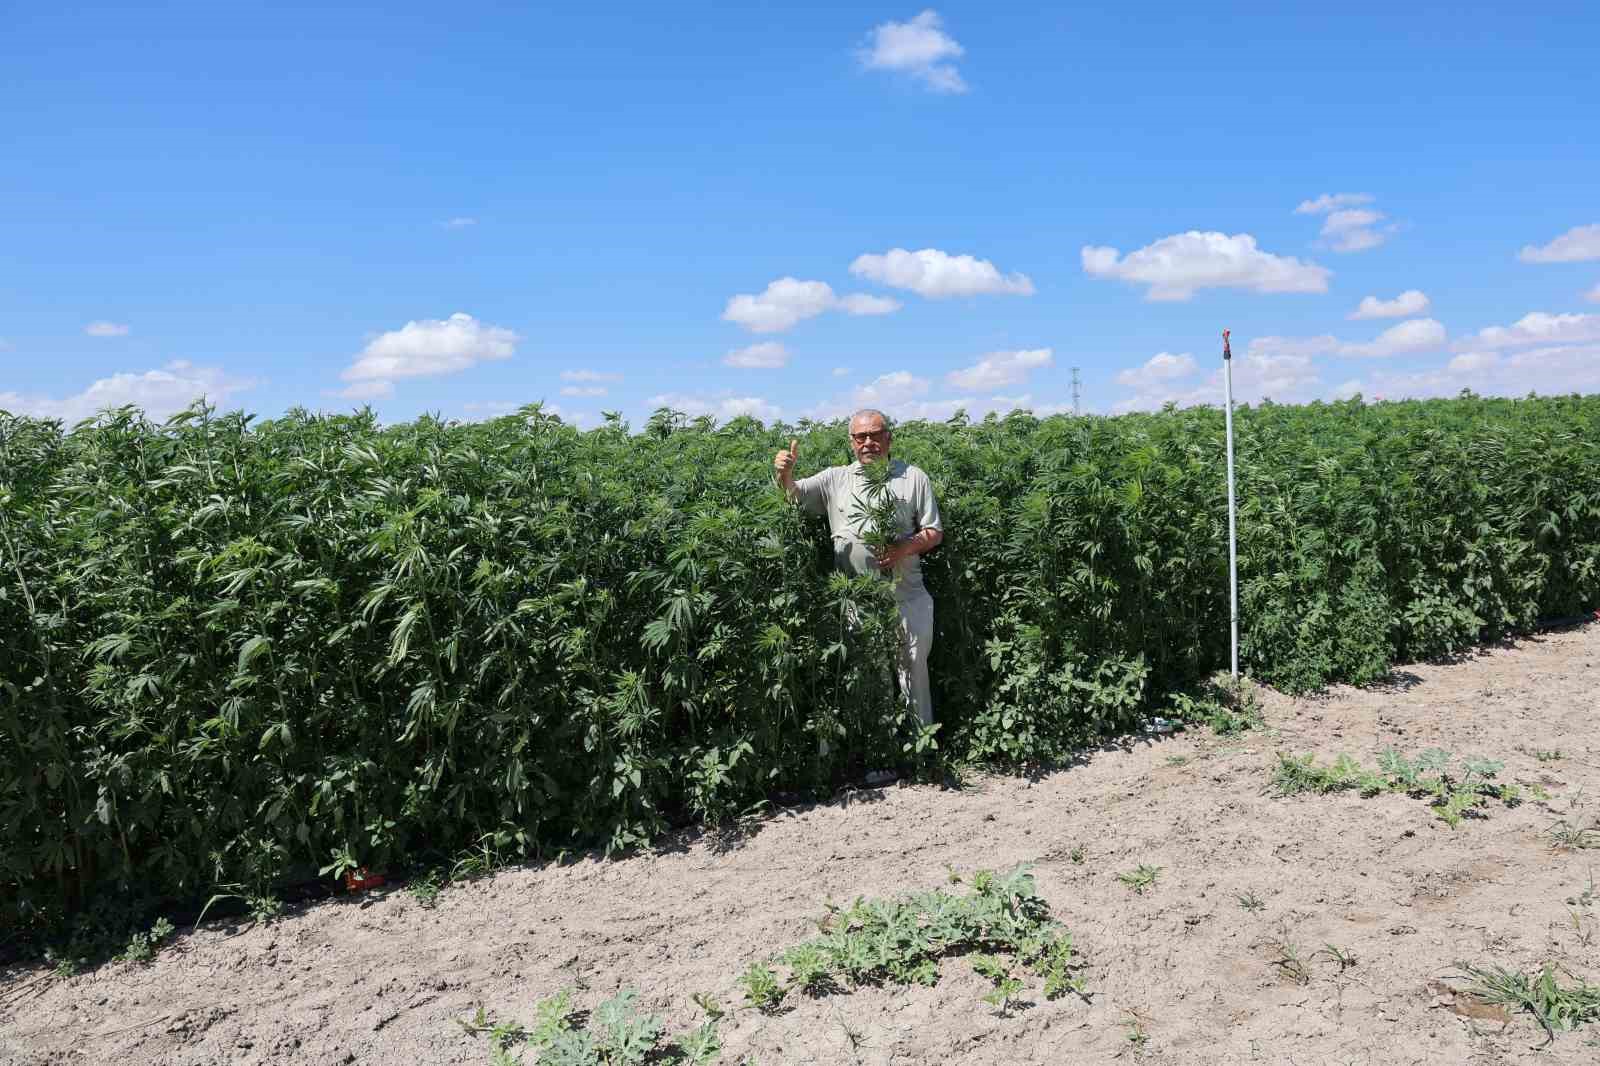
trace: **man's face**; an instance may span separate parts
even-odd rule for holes
[[[868,415],[851,420],[849,428],[851,447],[856,457],[861,463],[866,464],[888,456],[893,436],[880,417]]]

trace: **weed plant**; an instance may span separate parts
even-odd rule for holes
[[[797,436],[810,456],[846,456],[843,424],[716,423],[660,410],[635,432],[615,417],[582,433],[534,405],[495,421],[380,424],[370,412],[257,419],[198,406],[158,425],[129,407],[73,427],[0,413],[0,923],[59,924],[95,897],[143,888],[158,898],[200,901],[229,883],[259,897],[346,866],[380,871],[480,845],[509,860],[575,848],[638,846],[675,824],[733,820],[776,792],[816,794],[870,765],[913,769],[937,756],[889,683],[899,630],[886,581],[835,575],[823,523],[785,502],[770,481],[772,451]],[[1113,418],[1007,416],[898,426],[894,454],[927,470],[938,492],[948,537],[923,565],[937,608],[931,672],[943,758],[1012,767],[1057,763],[1108,733],[1129,730],[1227,661],[1226,522],[1220,411],[1202,408]],[[1382,678],[1395,657],[1423,658],[1595,607],[1600,583],[1600,398],[1490,399],[1468,396],[1444,402],[1245,407],[1237,412],[1243,669],[1288,691]]]
[[[639,1011],[636,991],[625,989],[583,1014],[575,1009],[571,990],[565,990],[536,1004],[534,1022],[530,1027],[516,1022],[492,1023],[481,1006],[472,1020],[458,1022],[469,1034],[486,1034],[490,1041],[492,1066],[642,1066],[646,1063],[704,1066],[717,1061],[722,1049],[717,1024],[720,1015],[711,1016],[703,1025],[675,1037],[669,1036],[660,1017]]]
[[[1429,801],[1437,816],[1454,829],[1466,817],[1481,817],[1481,809],[1494,799],[1511,808],[1521,802],[1518,786],[1494,783],[1493,779],[1504,764],[1490,760],[1464,760],[1457,771],[1451,771],[1452,756],[1441,749],[1428,749],[1412,761],[1391,747],[1380,754],[1376,770],[1364,768],[1349,756],[1341,753],[1331,764],[1318,764],[1313,755],[1295,756],[1281,752],[1268,790],[1277,796],[1289,796],[1304,793],[1324,794],[1349,790],[1368,797],[1387,792],[1398,792]]]
[[[1497,966],[1480,968],[1457,962],[1464,979],[1470,979],[1467,992],[1483,1001],[1531,1014],[1546,1034],[1545,1044],[1553,1042],[1560,1031],[1573,1029],[1579,1025],[1600,1020],[1600,985],[1592,985],[1578,977],[1573,984],[1562,984],[1554,967],[1548,964],[1533,975]]]
[[[1047,903],[1037,894],[1030,868],[1020,867],[1004,875],[982,870],[973,876],[971,892],[961,896],[939,889],[890,900],[858,899],[848,907],[831,906],[819,925],[821,936],[789,948],[772,959],[754,961],[739,979],[747,1004],[765,1011],[775,1011],[791,993],[819,995],[869,984],[934,985],[939,979],[938,960],[950,955],[972,955],[975,970],[996,986],[989,1000],[1006,1013],[1023,987],[1018,968],[1043,979],[1043,994],[1052,1000],[1069,992],[1084,995],[1083,981],[1070,934],[1050,917]]]

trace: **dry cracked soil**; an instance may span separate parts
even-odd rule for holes
[[[1198,730],[1132,740],[1037,779],[982,775],[958,790],[911,784],[847,792],[830,804],[782,809],[735,832],[688,834],[649,854],[519,867],[446,889],[431,908],[395,887],[303,907],[270,925],[213,923],[180,933],[149,965],[114,963],[67,979],[24,968],[0,974],[0,1062],[186,1066],[209,1064],[488,1064],[489,1043],[456,1023],[483,1007],[493,1019],[531,1019],[536,1000],[569,986],[586,1009],[622,986],[679,1031],[701,1021],[691,994],[709,991],[731,1010],[721,1026],[726,1064],[997,1064],[1001,1063],[1590,1064],[1600,1061],[1600,1023],[1561,1033],[1549,1046],[1533,1018],[1473,999],[1455,976],[1457,961],[1531,971],[1548,962],[1600,981],[1600,898],[1592,888],[1600,850],[1557,847],[1552,827],[1593,825],[1600,814],[1600,624],[1489,647],[1453,663],[1404,666],[1383,686],[1296,699],[1265,693],[1266,728],[1229,738]],[[1088,998],[1046,999],[1031,979],[1021,1007],[1003,1016],[981,998],[988,987],[964,959],[945,959],[935,987],[870,987],[812,998],[796,995],[778,1015],[741,1007],[736,977],[748,963],[810,936],[827,903],[941,887],[956,873],[1033,863],[1040,892],[1085,952]],[[1431,747],[1504,761],[1499,780],[1521,785],[1526,802],[1448,827],[1424,802],[1400,794],[1275,797],[1265,791],[1279,752],[1351,755],[1369,765],[1386,746],[1414,754]],[[1154,887],[1136,894],[1116,876],[1142,863],[1161,868]],[[1284,944],[1306,961],[1304,974],[1283,963]],[[1326,945],[1355,958],[1341,967]]]

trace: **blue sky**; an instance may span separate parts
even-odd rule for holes
[[[1593,4],[1346,4],[1330,15],[1281,4],[1122,4],[1077,10],[993,3],[618,6],[601,11],[500,4],[18,4],[0,47],[0,116],[7,132],[0,195],[0,408],[72,419],[129,399],[165,415],[199,393],[270,417],[294,406],[478,418],[541,399],[584,424],[617,409],[638,426],[655,406],[796,420],[874,404],[902,417],[1070,405],[1070,367],[1081,367],[1085,411],[1218,401],[1218,331],[1232,328],[1241,397],[1295,401],[1326,397],[1600,390],[1600,9]]]

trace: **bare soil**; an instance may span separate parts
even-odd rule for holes
[[[210,926],[182,934],[149,965],[111,964],[69,979],[13,971],[0,986],[0,1062],[24,1064],[487,1064],[488,1044],[456,1024],[482,1004],[493,1017],[531,1019],[535,1000],[573,984],[585,1008],[625,985],[680,1030],[700,1021],[690,995],[709,990],[727,1007],[741,1001],[733,979],[749,962],[809,936],[826,903],[945,886],[949,873],[1033,862],[1040,890],[1088,954],[1090,999],[1045,1000],[1032,980],[1024,1008],[1004,1017],[980,999],[988,987],[962,959],[945,959],[936,987],[872,988],[808,999],[773,1017],[740,1008],[723,1021],[724,1062],[905,1064],[1086,1062],[1367,1064],[1591,1064],[1600,1060],[1600,1024],[1564,1033],[1547,1048],[1535,1022],[1461,995],[1455,961],[1533,970],[1548,961],[1599,981],[1600,895],[1585,898],[1600,852],[1554,848],[1549,827],[1600,816],[1600,625],[1489,648],[1456,663],[1403,667],[1386,686],[1297,700],[1266,693],[1267,729],[1227,739],[1200,731],[1134,740],[1037,780],[986,776],[959,790],[904,785],[849,792],[830,804],[783,810],[738,832],[693,834],[645,856],[521,867],[446,890],[431,910],[395,888],[307,907],[269,926]],[[1500,777],[1540,796],[1450,829],[1422,802],[1400,795],[1273,798],[1264,793],[1277,750],[1372,760],[1387,745],[1413,755],[1430,746],[1505,761]],[[1144,862],[1162,868],[1155,888],[1136,895],[1116,875]],[[1296,945],[1311,971],[1303,982],[1276,962],[1280,942]],[[1313,953],[1330,943],[1357,959],[1349,970]],[[1252,892],[1265,906],[1249,911],[1238,898]],[[1129,1041],[1135,1019],[1146,1041]]]

